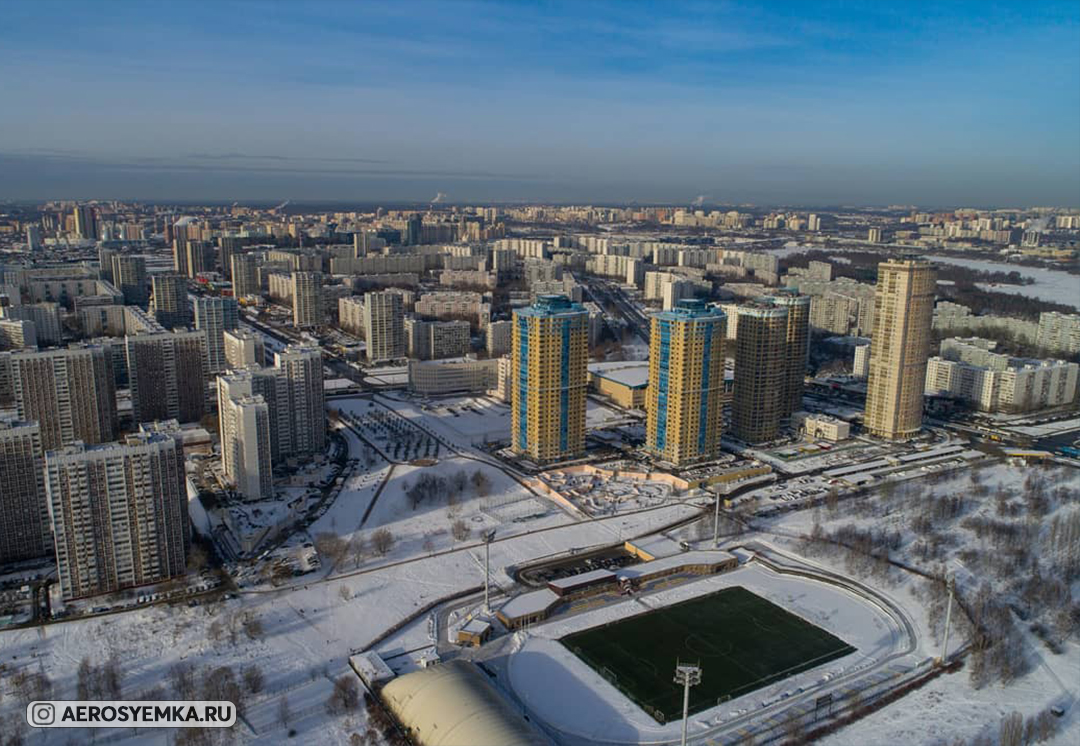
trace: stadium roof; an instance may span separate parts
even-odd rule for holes
[[[386,703],[420,746],[550,746],[550,742],[525,720],[517,710],[486,680],[486,676],[474,664],[458,659],[407,674],[388,682],[381,692]]]

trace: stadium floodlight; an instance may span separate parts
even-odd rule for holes
[[[687,740],[687,730],[690,687],[699,684],[702,678],[702,671],[699,665],[683,664],[677,662],[677,665],[674,678],[674,683],[683,685],[684,691],[683,712],[681,738],[681,746],[686,746]]]
[[[940,664],[944,666],[947,662],[947,655],[948,643],[951,620],[951,613],[953,604],[955,588],[955,574],[950,574],[946,579],[947,588],[949,593],[943,643],[940,659]]]
[[[490,605],[490,546],[495,537],[496,529],[492,529],[481,536],[485,546],[485,572],[484,595],[484,614],[491,614]]]

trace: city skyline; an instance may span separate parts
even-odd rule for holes
[[[483,201],[722,203],[989,205],[1080,205],[1080,49],[1076,8],[1065,4],[953,4],[945,8],[899,5],[863,9],[841,4],[773,5],[766,11],[741,4],[660,6],[655,4],[509,6],[485,3],[340,5],[185,4],[181,12],[165,4],[83,6],[58,2],[14,6],[0,37],[0,75],[9,99],[1,118],[0,164],[8,175],[0,199],[298,200]]]

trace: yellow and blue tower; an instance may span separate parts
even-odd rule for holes
[[[720,309],[697,299],[679,300],[674,309],[653,314],[651,324],[649,367],[649,384],[647,394],[647,433],[646,448],[654,457],[678,465],[715,457],[720,451],[724,361],[723,347],[727,316]]]
[[[562,295],[540,295],[532,306],[515,310],[513,316],[512,365],[511,379],[512,397],[512,448],[514,452],[537,463],[546,463],[574,458],[584,454],[588,350],[588,312]]]

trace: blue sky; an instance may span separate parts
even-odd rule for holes
[[[452,201],[687,202],[702,194],[711,202],[813,204],[1080,205],[1080,3],[715,3],[259,2],[11,1],[0,26],[0,198],[427,200],[442,190]]]

